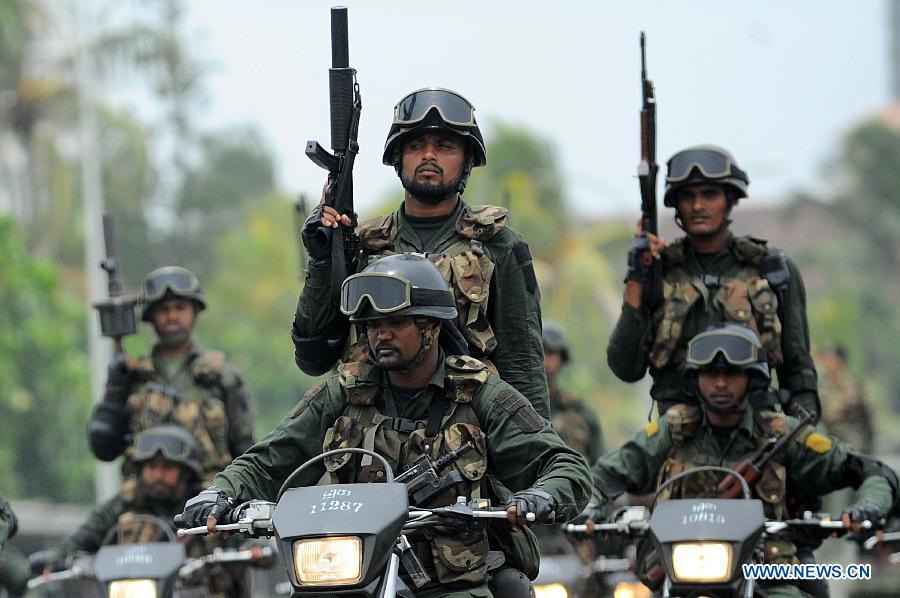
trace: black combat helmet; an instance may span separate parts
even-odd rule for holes
[[[350,320],[356,322],[396,316],[407,316],[418,315],[449,321],[457,316],[454,300],[447,283],[435,265],[421,254],[398,254],[381,258],[367,266],[361,273],[349,277],[342,283],[340,308],[342,313],[350,316]]]
[[[667,163],[666,185],[663,205],[674,208],[674,195],[682,187],[694,184],[710,183],[727,186],[733,190],[732,198],[737,200],[748,196],[749,179],[747,173],[738,166],[732,154],[723,148],[713,145],[696,145],[682,150],[673,155]]]
[[[394,108],[394,118],[386,140],[383,156],[383,164],[395,167],[399,172],[402,144],[412,135],[430,129],[447,130],[467,138],[468,151],[472,161],[471,167],[486,165],[486,152],[483,138],[474,115],[475,108],[465,97],[453,91],[440,88],[425,88],[410,93],[400,100]]]
[[[197,478],[201,478],[203,473],[201,463],[199,446],[193,435],[184,428],[177,425],[163,425],[148,429],[137,435],[134,441],[131,457],[135,463],[141,464],[160,455],[164,460],[180,464],[195,474]]]
[[[695,371],[708,366],[732,367],[745,370],[758,377],[760,382],[767,384],[771,380],[765,352],[758,336],[753,330],[736,324],[728,323],[715,325],[692,338],[688,344],[685,369]]]
[[[166,266],[154,270],[147,275],[142,283],[141,306],[141,320],[147,322],[151,321],[151,315],[152,307],[157,303],[169,297],[178,297],[192,300],[196,305],[199,312],[206,308],[206,302],[197,277],[190,271],[185,268],[177,266]]]
[[[542,339],[545,350],[560,353],[563,363],[568,363],[570,359],[569,348],[565,334],[561,325],[555,321],[549,320],[544,320],[542,326]]]

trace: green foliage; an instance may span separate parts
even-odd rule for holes
[[[59,269],[50,263],[31,258],[22,239],[8,217],[0,217],[0,306],[0,381],[0,436],[4,440],[0,447],[0,481],[5,493],[15,496],[43,496],[59,500],[86,501],[93,493],[89,482],[92,469],[84,433],[90,409],[88,366],[84,350],[86,325],[84,305],[62,285]]]
[[[465,196],[468,203],[501,205],[511,210],[510,224],[527,239],[534,255],[544,256],[553,251],[567,227],[567,209],[564,184],[553,146],[526,129],[502,122],[492,123],[492,133],[487,144],[488,166],[474,169]]]
[[[217,266],[211,278],[204,284],[209,300],[209,309],[201,315],[197,334],[205,346],[226,351],[230,359],[243,374],[253,394],[257,435],[265,434],[302,398],[302,394],[312,383],[310,378],[301,373],[294,362],[290,330],[300,286],[292,215],[293,207],[288,198],[276,194],[255,199],[243,223],[218,237],[215,242]]]

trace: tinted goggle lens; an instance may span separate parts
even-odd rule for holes
[[[162,454],[164,458],[173,461],[183,461],[187,459],[189,451],[189,447],[185,441],[171,436],[153,435],[140,436],[136,441],[133,458],[137,460],[143,460],[152,458],[158,453]]]
[[[444,121],[448,124],[464,127],[471,127],[475,125],[474,108],[469,101],[455,93],[445,90],[422,90],[413,93],[402,99],[395,107],[394,123],[400,125],[407,125],[417,123],[423,120],[432,108],[437,109]]]
[[[372,309],[379,313],[391,313],[411,306],[411,283],[399,277],[375,273],[362,273],[347,278],[342,285],[340,310],[346,315],[354,315],[360,308],[363,300],[367,298]]]
[[[709,178],[722,178],[732,174],[732,167],[731,160],[726,156],[718,152],[706,150],[691,150],[677,154],[671,158],[668,164],[668,171],[666,179],[669,182],[677,182],[687,179],[696,168],[705,176]]]
[[[722,353],[729,364],[738,366],[754,364],[758,359],[758,348],[747,339],[736,335],[732,336],[714,335],[715,336],[697,337],[690,342],[688,352],[688,362],[698,365],[707,365],[713,362],[718,354]]]
[[[187,274],[180,272],[170,272],[155,276],[151,279],[145,281],[144,290],[146,298],[150,300],[161,297],[170,289],[174,292],[182,294],[190,293],[196,290],[197,286],[195,279]]]

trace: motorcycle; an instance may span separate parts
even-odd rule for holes
[[[635,549],[633,543],[613,549],[616,556],[598,555],[587,562],[572,542],[588,542],[597,526],[589,516],[584,524],[564,524],[558,529],[561,533],[548,537],[541,537],[541,561],[540,570],[534,584],[536,598],[650,598],[652,592],[638,580],[634,573]],[[647,519],[646,507],[622,507],[611,515],[612,525],[619,532],[626,532],[631,522]]]
[[[411,487],[422,487],[420,473],[408,475],[411,469],[395,478],[389,463],[379,454],[365,449],[347,448],[325,452],[303,463],[285,480],[275,502],[252,500],[233,509],[228,522],[216,526],[218,531],[232,531],[251,537],[275,537],[295,597],[312,598],[332,596],[392,598],[396,596],[414,598],[415,590],[432,580],[411,548],[407,535],[432,527],[484,525],[491,520],[506,519],[505,509],[492,509],[488,500],[462,501],[449,506],[434,508],[410,507],[408,498]],[[291,487],[292,480],[316,462],[347,453],[363,454],[378,460],[384,468],[386,482],[324,485],[305,487]],[[206,534],[207,528],[203,526],[177,530],[180,536]],[[425,463],[421,475],[430,476],[441,467],[444,463]],[[414,587],[409,587],[398,574],[402,563]],[[529,512],[525,518],[532,522],[535,516]]]
[[[161,531],[167,541],[114,544],[109,543],[118,529],[112,529],[95,555],[76,554],[67,568],[60,571],[49,572],[28,581],[28,589],[34,589],[44,586],[52,588],[49,592],[60,591],[70,596],[71,587],[63,584],[80,582],[95,587],[89,594],[110,598],[209,598],[210,593],[198,578],[198,573],[214,564],[268,567],[274,563],[274,550],[269,546],[260,545],[236,550],[217,549],[211,554],[195,558],[187,558],[184,544],[178,540],[168,524],[157,517],[139,515],[134,517],[133,522],[152,525]],[[85,590],[81,589],[78,595],[85,596]]]
[[[845,528],[840,520],[807,512],[802,518],[786,520],[766,520],[761,499],[752,499],[749,485],[737,471],[727,467],[705,466],[689,470],[667,480],[657,491],[657,496],[666,486],[687,476],[706,471],[713,471],[733,475],[741,485],[743,499],[698,498],[672,499],[657,504],[649,517],[635,517],[622,521],[565,526],[568,532],[589,533],[621,533],[638,537],[648,536],[656,556],[656,562],[645,569],[645,576],[661,583],[660,596],[667,597],[706,596],[720,598],[765,596],[765,592],[753,578],[745,578],[743,564],[764,564],[764,540],[777,537],[793,527],[816,527],[838,533]],[[872,529],[872,522],[862,522],[863,529]]]

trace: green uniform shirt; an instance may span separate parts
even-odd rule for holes
[[[889,512],[893,499],[891,486],[883,476],[870,473],[860,481],[860,473],[852,468],[853,457],[867,459],[850,445],[832,437],[824,436],[809,430],[799,432],[774,458],[785,467],[788,484],[804,489],[810,495],[823,495],[851,485],[859,485],[857,502],[877,505],[885,513]],[[666,416],[662,416],[657,422],[651,422],[623,446],[601,457],[595,466],[622,483],[629,493],[644,494],[655,491],[660,471],[675,445]],[[723,450],[705,416],[693,437],[683,441],[693,443],[697,454],[707,456],[709,465],[740,462],[758,448],[759,444],[753,434],[755,423],[752,410],[748,409],[738,427],[733,431],[729,442]],[[799,425],[798,419],[782,415],[785,419],[785,434]]]
[[[490,375],[472,399],[472,405],[487,440],[487,472],[512,492],[539,485],[553,496],[558,504],[558,519],[567,520],[578,514],[587,502],[591,491],[590,473],[584,459],[564,444],[546,420],[537,416],[528,402],[512,389],[516,400],[497,401],[498,394],[512,388],[495,375]],[[338,375],[331,375],[315,392],[310,392],[291,414],[283,420],[264,438],[217,475],[214,481],[227,495],[240,501],[254,499],[274,500],[283,482],[300,464],[321,453],[326,431],[345,410],[347,403]],[[446,367],[442,358],[428,385],[408,406],[404,417],[411,419],[427,419],[430,404],[439,393],[444,394]],[[383,406],[386,416],[397,416],[385,372],[381,372],[379,409]],[[326,472],[320,461],[295,481],[297,486],[315,485]]]
[[[480,245],[493,263],[494,267],[488,301],[487,316],[497,342],[495,350],[487,356],[496,367],[501,377],[526,397],[542,417],[549,418],[549,398],[543,363],[543,353],[541,332],[540,294],[535,278],[527,245],[520,234],[504,225],[486,242]],[[295,325],[300,336],[308,338],[324,335],[338,328],[334,323],[346,318],[332,302],[330,293],[331,277],[329,264],[317,266],[311,263],[306,271],[306,281],[297,306]],[[390,250],[395,253],[444,253],[453,245],[465,239],[456,228],[457,219],[467,206],[461,199],[453,213],[424,246],[405,216],[402,206],[393,214],[399,230]],[[479,357],[478,352],[472,351],[473,356]]]
[[[696,402],[683,368],[687,344],[690,339],[713,324],[721,322],[721,318],[707,299],[702,296],[688,311],[674,355],[663,368],[652,367],[650,360],[651,346],[657,331],[653,316],[647,308],[636,309],[625,302],[610,339],[607,350],[608,364],[617,377],[626,382],[634,382],[641,379],[649,369],[653,382],[650,395],[657,402],[660,415],[673,404],[680,402]],[[806,292],[800,272],[790,259],[785,259],[790,277],[787,286],[778,298],[779,304],[778,313],[782,328],[780,338],[784,362],[776,369],[779,386],[790,391],[801,406],[818,417],[820,411],[818,400],[815,368],[810,354],[810,345],[806,309]],[[689,242],[683,237],[674,243],[683,247],[683,262],[678,266],[699,281],[706,275],[714,276],[723,282],[749,267],[738,255],[735,237],[731,237],[725,249],[710,259],[705,269]],[[668,281],[670,264],[663,255],[663,278]]]

